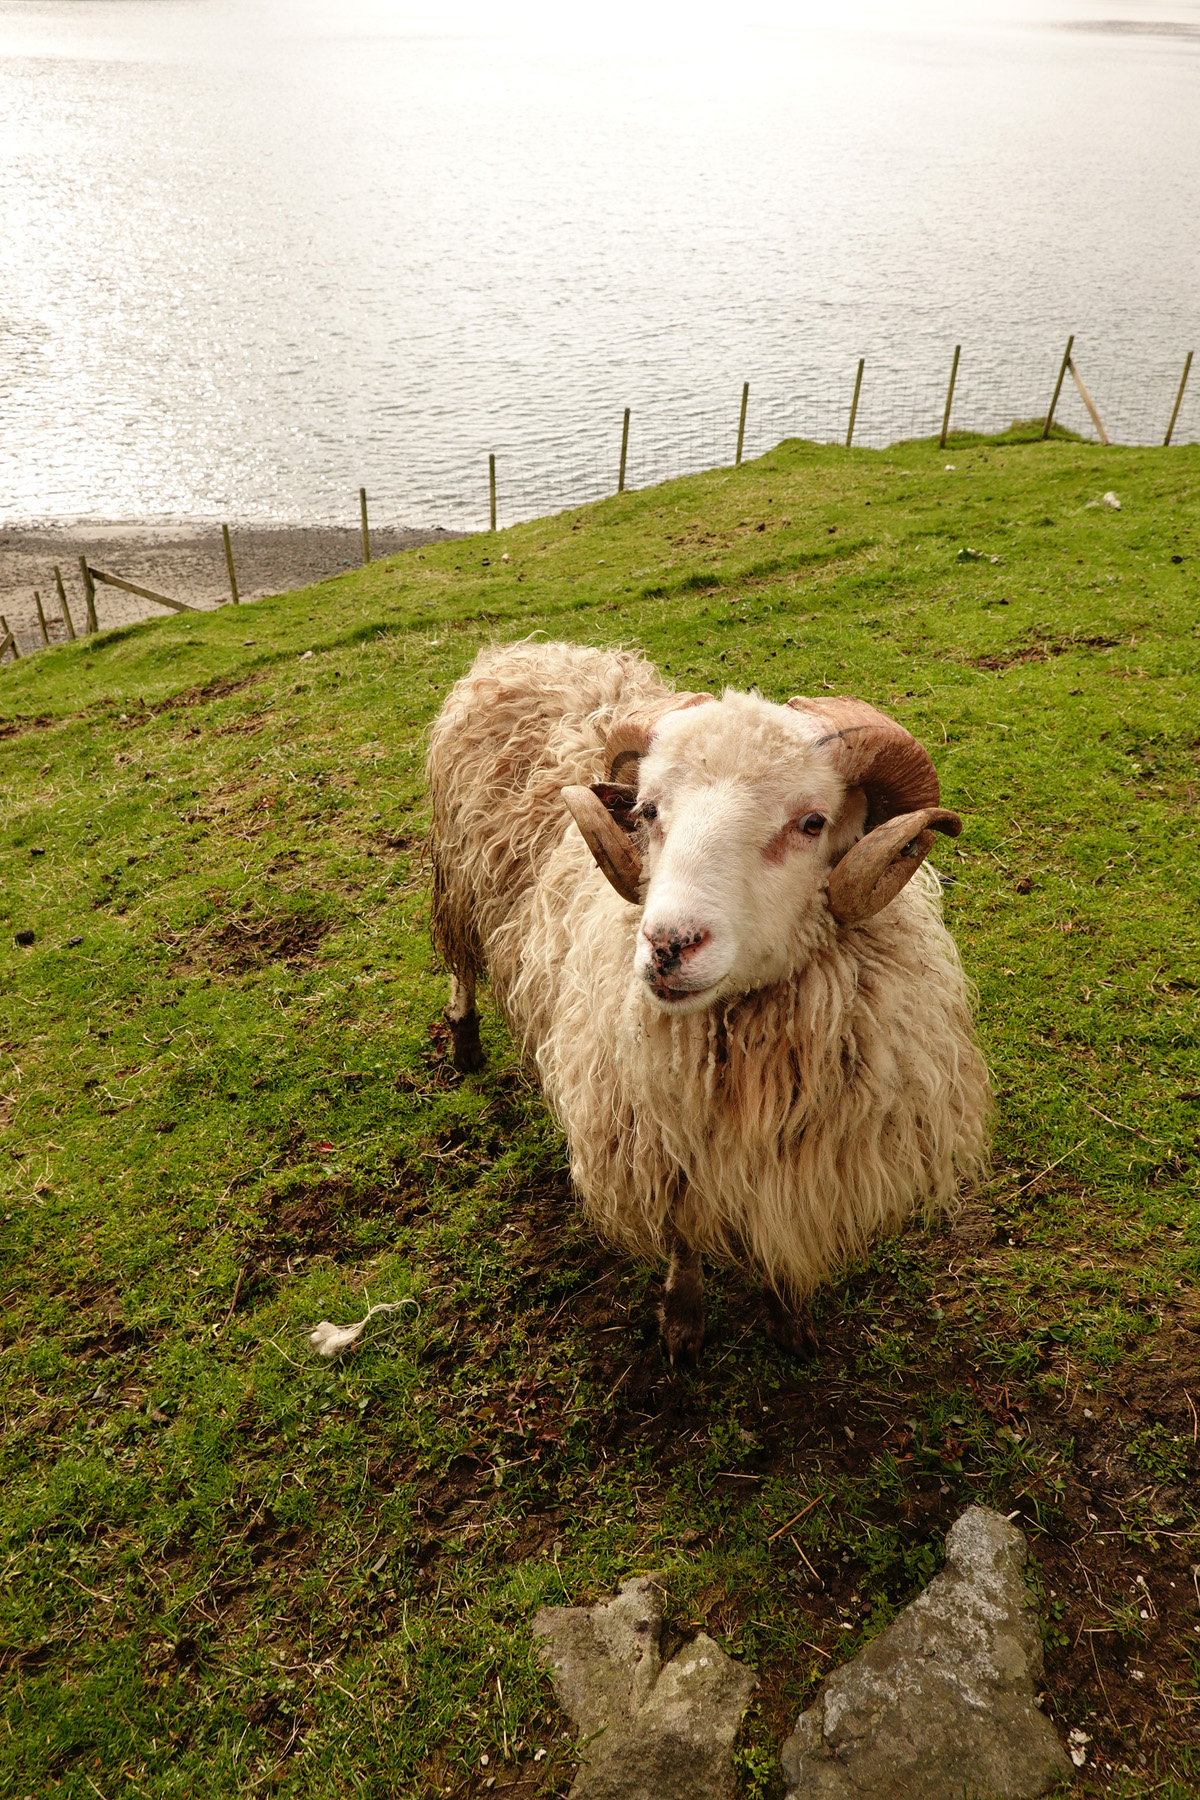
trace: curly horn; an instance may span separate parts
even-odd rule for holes
[[[940,794],[938,776],[926,748],[900,724],[867,703],[845,696],[825,699],[795,697],[788,701],[788,706],[810,717],[819,728],[814,743],[835,765],[848,786],[862,786],[868,800],[867,832],[901,814],[938,805]]]
[[[593,787],[576,785],[562,789],[562,797],[598,866],[616,891],[626,900],[634,904],[639,903],[642,871],[641,857],[635,840],[616,820],[602,798]],[[637,796],[630,793],[630,805]]]
[[[959,816],[945,809],[929,807],[898,815],[864,835],[837,863],[829,877],[828,899],[831,912],[843,924],[859,924],[883,909],[909,881],[932,847],[935,831],[958,837],[963,825]]]
[[[627,901],[637,905],[641,900],[642,864],[638,825],[633,811],[637,797],[638,761],[648,750],[655,728],[666,714],[713,700],[711,694],[666,694],[637,708],[615,723],[607,734],[604,751],[605,781],[588,786],[564,787],[562,797],[596,862],[614,889]]]
[[[859,924],[885,908],[917,871],[933,844],[935,831],[957,837],[963,826],[957,815],[939,807],[939,779],[927,749],[900,724],[865,702],[846,696],[826,699],[794,698],[787,704],[810,717],[817,729],[813,744],[832,761],[848,787],[862,787],[868,801],[864,835],[835,865],[829,877],[828,900],[831,912],[843,924]]]
[[[609,782],[637,784],[637,762],[647,753],[654,729],[668,713],[693,707],[714,700],[713,694],[685,692],[665,695],[641,706],[613,724],[607,735],[605,743],[605,779]]]

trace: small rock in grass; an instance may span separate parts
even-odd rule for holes
[[[1121,509],[1121,502],[1114,492],[1110,490],[1103,495],[1101,503],[1106,506],[1117,511]]]
[[[46,854],[44,847],[36,846],[30,848],[30,855],[34,857],[40,857]]]
[[[30,929],[24,929],[16,932],[14,938],[16,945],[23,947],[27,947],[31,945],[35,942],[35,932]]]
[[[964,1792],[997,1800],[1035,1800],[1074,1772],[1051,1724],[1035,1705],[1035,1683],[1043,1671],[1040,1627],[1022,1575],[1028,1548],[1023,1533],[991,1509],[970,1507],[947,1535],[945,1568],[887,1630],[827,1680],[783,1749],[788,1800],[962,1800]]]
[[[711,1638],[701,1632],[663,1665],[659,1646],[664,1612],[661,1576],[626,1580],[615,1598],[587,1608],[542,1608],[532,1625],[562,1704],[583,1740],[582,1764],[569,1800],[730,1800],[736,1791],[732,1749],[747,1705],[758,1683],[753,1671],[729,1658]]]

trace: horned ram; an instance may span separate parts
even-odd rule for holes
[[[432,813],[433,938],[451,974],[449,1017],[458,1068],[481,1066],[475,980],[482,973],[567,1139],[573,1182],[599,1232],[636,1254],[669,1259],[660,1322],[670,1358],[696,1356],[705,1333],[700,1255],[752,1261],[762,1276],[774,1336],[800,1352],[815,1347],[808,1297],[837,1266],[920,1209],[932,1214],[982,1167],[990,1108],[988,1075],[973,1033],[969,985],[942,919],[940,882],[924,861],[937,832],[958,835],[960,819],[939,805],[939,782],[927,750],[894,720],[855,698],[791,699],[786,705],[729,689],[720,697],[672,692],[642,657],[557,643],[527,642],[483,652],[449,694],[433,726],[428,766]]]

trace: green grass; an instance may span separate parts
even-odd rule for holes
[[[1093,1735],[1085,1792],[1200,1793],[1197,1424],[1200,1403],[1197,998],[1200,975],[1200,450],[1134,451],[1013,440],[847,452],[790,442],[760,460],[498,533],[432,547],[252,607],[116,630],[0,670],[0,1191],[3,1439],[0,1469],[0,1790],[37,1796],[565,1794],[573,1771],[570,1738],[533,1656],[528,1621],[539,1603],[594,1600],[632,1569],[666,1569],[675,1630],[708,1629],[763,1676],[740,1754],[744,1796],[778,1796],[778,1745],[826,1672],[884,1624],[938,1568],[945,1527],[971,1499],[1023,1515],[1045,1609],[1047,1708]],[[664,1368],[653,1321],[656,1276],[599,1246],[572,1210],[561,1143],[485,1004],[486,1072],[460,1082],[447,1067],[422,859],[424,731],[480,644],[535,631],[599,644],[638,642],[679,685],[858,694],[889,709],[929,744],[965,835],[937,853],[1000,1099],[993,1175],[957,1218],[884,1244],[820,1297],[821,1359],[793,1365],[767,1342],[746,1274],[714,1275],[706,1356],[694,1374]],[[317,1321],[357,1319],[370,1299],[414,1303],[371,1321],[363,1347],[330,1366],[306,1342]]]

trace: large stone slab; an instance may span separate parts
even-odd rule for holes
[[[958,1519],[947,1535],[945,1568],[916,1600],[856,1658],[829,1677],[782,1751],[789,1800],[965,1800],[1030,1800],[1047,1793],[1074,1770],[1049,1721],[1034,1704],[1035,1683],[1043,1671],[1039,1625],[1022,1576],[1028,1550],[1024,1535],[998,1513],[973,1506]]]
[[[729,1658],[704,1632],[662,1664],[660,1645],[664,1591],[658,1577],[627,1580],[614,1598],[588,1608],[544,1608],[534,1617],[533,1630],[543,1641],[540,1654],[552,1671],[559,1698],[580,1736],[582,1765],[571,1791],[571,1800],[732,1800],[734,1789],[733,1747],[744,1712],[758,1680],[751,1670]]]

